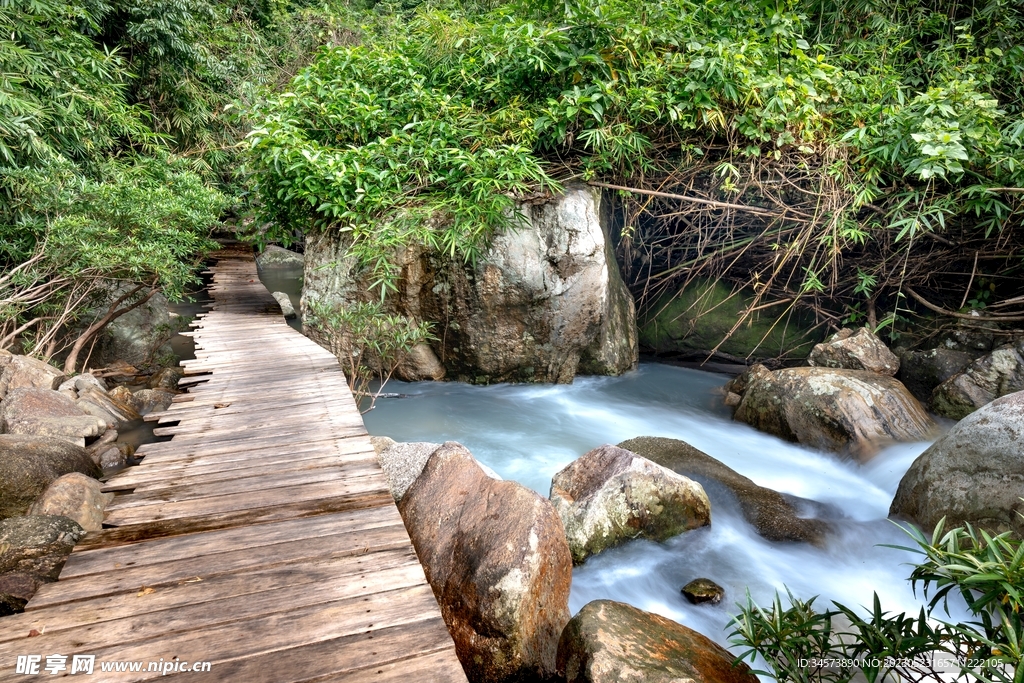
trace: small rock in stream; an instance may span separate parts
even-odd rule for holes
[[[688,583],[681,589],[681,593],[693,604],[709,603],[713,605],[719,604],[724,596],[724,589],[715,582],[705,578],[698,578]]]

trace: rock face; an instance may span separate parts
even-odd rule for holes
[[[463,446],[449,441],[431,455],[423,471],[399,502],[399,509],[456,646],[457,653],[471,683],[494,683],[550,677],[554,672],[557,640],[569,618],[568,600],[572,563],[560,520],[550,502],[515,482],[491,480]]]
[[[52,436],[66,439],[79,445],[84,445],[84,439],[100,435],[107,429],[107,422],[103,419],[86,413],[71,399],[59,391],[40,388],[19,388],[10,391],[0,404],[0,431],[9,434]]]
[[[1003,346],[972,362],[961,371],[943,382],[934,391],[931,398],[932,411],[953,419],[961,419],[997,398],[1012,393],[1024,390],[1024,340],[1014,345]]]
[[[59,382],[64,376],[59,370],[39,360],[27,356],[13,355],[3,350],[0,354],[0,401],[10,392],[20,388],[34,388],[55,389]]]
[[[912,520],[929,532],[943,516],[947,517],[947,528],[967,523],[997,531],[1013,530],[1019,535],[1024,535],[1024,522],[1017,513],[1024,512],[1024,414],[1024,392],[1018,392],[997,399],[964,418],[916,459],[901,481],[889,514]]]
[[[815,504],[759,486],[712,457],[682,441],[659,437],[638,437],[619,444],[620,448],[636,453],[677,473],[695,480],[712,492],[716,486],[724,487],[738,498],[743,516],[763,538],[773,541],[800,541],[820,545],[824,543],[831,528],[827,521],[807,517],[805,510]]]
[[[387,305],[416,322],[431,321],[436,338],[430,348],[450,377],[481,383],[505,381],[569,382],[577,374],[618,374],[632,368],[637,361],[635,314],[631,297],[620,276],[602,220],[601,192],[584,186],[571,186],[563,196],[542,202],[518,205],[525,222],[515,230],[498,236],[474,266],[441,254],[410,248],[400,255],[401,275],[399,290]],[[345,257],[347,246],[344,236],[335,233],[309,235],[306,246],[306,264],[302,306],[304,315],[313,300],[348,305],[367,295],[367,282],[361,281],[353,259]],[[437,368],[428,363],[430,369],[416,371],[419,378],[434,374]]]
[[[753,303],[752,296],[746,292],[734,293],[731,287],[724,282],[699,279],[689,284],[685,289],[663,296],[650,307],[639,322],[640,328],[639,339],[642,347],[657,354],[695,356],[703,360],[712,349],[741,358],[786,355],[793,358],[805,358],[819,337],[813,334],[813,321],[796,314],[788,315],[784,306],[765,309],[755,314],[733,332],[738,316]],[[776,318],[784,315],[785,324],[775,324]],[[731,336],[723,342],[731,330]]]
[[[921,351],[905,350],[900,353],[901,363],[898,377],[915,398],[926,404],[930,401],[934,389],[942,383],[965,368],[975,357],[964,351],[940,347],[929,350]]]
[[[52,481],[67,473],[78,472],[94,477],[101,477],[101,472],[85,449],[58,438],[41,436],[0,435],[0,519],[24,514],[30,505],[46,488]]]
[[[660,542],[689,530],[710,524],[711,507],[703,488],[698,484],[632,452],[613,446],[602,446],[585,454],[571,463],[552,478],[550,498],[562,520],[574,562],[581,563],[589,556],[639,536]]]
[[[848,329],[841,330],[824,343],[814,346],[808,358],[808,365],[839,369],[865,370],[888,376],[896,375],[900,367],[900,360],[880,339],[867,328],[861,328],[855,332]]]
[[[56,581],[61,569],[76,543],[85,533],[79,525],[66,517],[42,515],[34,515],[0,520],[0,615],[23,611],[25,604],[41,583]]]
[[[820,450],[851,453],[863,459],[872,456],[879,444],[894,441],[920,441],[928,439],[937,426],[901,383],[893,378],[865,371],[810,367],[790,368],[769,372],[760,365],[750,370],[743,397],[733,418],[767,433]]]
[[[70,518],[87,531],[96,531],[101,530],[105,507],[115,496],[111,493],[102,493],[100,484],[97,480],[80,473],[75,472],[64,475],[53,481],[29,508],[27,514],[59,516]]]
[[[734,656],[704,636],[673,621],[615,601],[599,600],[589,603],[572,619],[561,636],[558,648],[558,668],[568,683],[757,683],[757,679],[743,662],[733,667]]]
[[[304,259],[303,255],[275,245],[268,245],[264,251],[256,259],[259,268],[292,267],[300,267],[304,264]]]

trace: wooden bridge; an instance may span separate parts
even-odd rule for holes
[[[64,675],[70,675],[75,655],[95,656],[90,681],[129,681],[151,679],[198,662],[209,662],[208,670],[181,674],[187,681],[302,682],[466,681],[436,603],[389,491],[346,381],[333,356],[286,325],[275,302],[259,280],[250,251],[226,247],[213,266],[212,310],[195,323],[196,361],[186,361],[188,393],[178,396],[156,431],[173,439],[140,447],[143,463],[111,478],[105,489],[116,493],[101,531],[88,533],[69,558],[57,583],[42,586],[23,614],[0,618],[0,680],[30,680],[15,673],[18,655],[40,655],[39,673],[48,680],[47,655],[66,656]],[[102,671],[126,662],[141,663],[141,671]]]

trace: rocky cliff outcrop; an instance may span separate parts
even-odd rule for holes
[[[498,236],[474,265],[417,247],[406,248],[398,257],[401,267],[399,290],[388,303],[392,310],[417,321],[430,321],[437,339],[427,348],[417,348],[418,361],[405,363],[398,371],[405,380],[436,378],[441,365],[449,377],[481,383],[505,381],[569,382],[577,374],[618,374],[634,367],[637,360],[637,337],[633,300],[620,276],[603,218],[602,193],[586,186],[571,186],[563,196],[518,205],[524,220],[521,226]],[[345,257],[348,245],[342,232],[311,234],[306,243],[305,281],[302,302],[304,317],[313,301],[346,305],[373,298],[353,259]]]

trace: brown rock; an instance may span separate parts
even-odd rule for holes
[[[698,578],[688,583],[681,589],[681,593],[693,604],[702,604],[706,603],[716,605],[720,603],[724,596],[724,589],[712,580],[704,578]]]
[[[53,389],[64,376],[60,371],[44,362],[27,356],[13,355],[5,356],[6,360],[0,370],[0,399],[5,398],[8,393],[18,388],[32,388]]]
[[[599,600],[586,604],[562,632],[558,648],[558,669],[569,683],[757,683],[757,679],[743,662],[733,666],[734,656],[704,636],[669,619],[637,609],[629,605],[608,600]]]
[[[689,530],[708,525],[711,521],[711,507],[703,488],[695,482],[632,452],[607,444],[584,454],[557,473],[552,480],[550,498],[562,520],[574,562],[581,563],[589,556],[629,540],[640,537],[661,541]]]
[[[85,449],[59,438],[40,436],[14,435],[0,435],[0,519],[24,514],[30,505],[46,488],[52,481],[67,473],[78,472],[97,478],[102,474]]]
[[[805,511],[818,503],[783,494],[756,484],[717,460],[683,441],[660,437],[638,437],[621,443],[619,447],[638,454],[675,472],[698,482],[713,493],[715,485],[724,487],[738,498],[743,516],[763,538],[773,541],[798,541],[823,545],[832,526],[821,519],[807,518]]]
[[[172,391],[163,389],[145,389],[136,392],[134,395],[139,405],[139,414],[146,415],[155,412],[161,412],[167,410],[172,403],[173,399],[176,394]]]
[[[162,389],[172,391],[177,390],[179,381],[184,376],[182,370],[178,368],[163,368],[151,377],[148,383],[149,389]]]
[[[499,683],[536,677],[547,678],[554,673],[558,637],[569,618],[568,601],[572,564],[561,523],[550,502],[515,482],[498,481],[488,477],[465,448],[451,441],[435,451],[398,506],[457,648],[457,653],[471,683]]]
[[[864,460],[870,458],[880,445],[891,442],[922,441],[932,437],[937,427],[920,405],[898,380],[869,371],[803,367],[782,369],[750,378],[734,418],[770,434],[824,451],[847,452]]]
[[[890,376],[894,376],[900,367],[900,359],[874,334],[867,328],[861,328],[855,332],[845,328],[834,335],[826,342],[815,346],[808,357],[808,365],[838,369],[864,370]]]
[[[137,414],[141,413],[142,403],[126,386],[119,386],[112,389],[107,392],[108,397],[116,403],[129,408]]]
[[[76,522],[87,531],[97,531],[101,529],[104,516],[104,508],[114,497],[112,493],[102,493],[100,481],[77,472],[64,475],[53,481],[29,508],[27,514],[32,515],[54,515],[68,517]]]
[[[79,408],[73,400],[55,390],[36,388],[19,388],[10,391],[0,404],[0,420],[3,431],[10,434],[53,436],[66,439],[79,445],[84,445],[84,439],[99,435],[106,429],[106,425],[101,419],[88,415]]]
[[[405,381],[420,381],[431,380],[438,381],[443,379],[446,375],[446,370],[431,347],[423,342],[414,346],[406,355],[396,371],[396,376]]]
[[[87,388],[85,391],[79,389],[79,402],[87,401],[99,407],[114,417],[116,421],[115,425],[140,419],[141,415],[129,405],[104,392],[94,388]]]
[[[0,617],[22,612],[27,602],[36,592],[42,581],[30,574],[21,572],[0,573]]]

